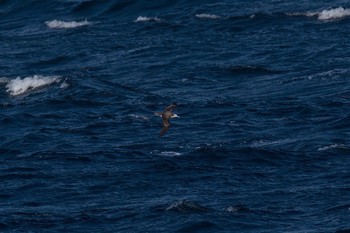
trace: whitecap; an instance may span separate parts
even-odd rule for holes
[[[226,210],[228,212],[229,212],[233,213],[238,212],[238,208],[236,207],[229,206]]]
[[[8,93],[13,96],[19,95],[31,90],[32,90],[49,85],[53,83],[57,83],[60,81],[59,76],[47,76],[36,75],[28,77],[22,79],[18,77],[9,81],[6,86],[7,90]]]
[[[320,12],[310,12],[312,11],[304,12],[286,13],[286,15],[291,16],[302,16],[313,17],[317,17],[318,20],[325,21],[341,19],[346,17],[350,16],[350,9],[344,9],[343,7],[339,7],[337,8],[326,10],[324,10]]]
[[[64,89],[70,86],[67,82],[67,79],[69,78],[67,78],[61,83],[60,88],[63,89]]]
[[[318,149],[317,151],[326,151],[332,149],[337,149],[346,148],[345,145],[341,144],[333,144],[331,145],[330,145],[319,148]]]
[[[250,212],[250,209],[244,205],[237,205],[235,206],[230,206],[225,210],[230,213],[246,212]]]
[[[310,12],[308,12],[302,14],[308,17],[312,17],[317,16],[320,14],[317,12],[312,12],[308,11]]]
[[[221,19],[222,17],[217,15],[211,14],[197,14],[195,15],[197,18],[206,19]]]
[[[292,13],[286,13],[287,16],[304,16],[311,17],[316,16],[319,14],[316,12],[305,12],[307,13],[303,12],[294,12]]]
[[[155,17],[148,17],[140,16],[133,22],[147,22],[151,21],[160,22],[162,21],[162,19]]]
[[[67,21],[54,20],[50,21],[47,21],[45,22],[48,27],[54,29],[64,29],[75,28],[88,25],[91,23],[86,20],[82,21]]]
[[[164,151],[160,153],[161,156],[170,157],[175,157],[183,155],[181,154],[183,153],[172,151]]]
[[[61,89],[64,89],[70,86],[69,85],[67,82],[63,82],[60,86]]]
[[[338,8],[327,10],[325,10],[319,13],[318,15],[318,19],[321,20],[329,20],[340,19],[345,17],[350,16],[350,9],[345,9],[342,7],[338,7]]]

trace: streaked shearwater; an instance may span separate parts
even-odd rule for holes
[[[177,105],[176,103],[172,103],[172,104],[165,108],[163,112],[156,112],[155,115],[162,117],[163,121],[163,128],[161,132],[160,131],[160,136],[161,136],[169,129],[170,125],[169,119],[179,117],[178,115],[172,112],[175,107],[177,107]]]

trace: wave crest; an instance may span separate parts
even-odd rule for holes
[[[245,205],[239,204],[241,205],[229,206],[226,210],[227,212],[232,213],[247,212],[251,212],[251,210],[247,207]]]
[[[47,21],[45,22],[48,27],[54,29],[66,29],[75,28],[88,25],[91,23],[86,20],[78,22],[76,21],[67,21],[53,20],[51,21]]]
[[[346,147],[345,145],[341,144],[333,144],[331,145],[330,145],[319,148],[318,149],[317,151],[325,151],[335,149],[345,149]]]
[[[345,17],[350,16],[350,9],[345,9],[342,7],[338,7],[340,8],[337,8],[329,10],[325,10],[319,13],[318,15],[318,19],[321,20],[327,20],[340,19]]]
[[[162,19],[155,17],[148,17],[140,16],[133,22],[162,22]]]
[[[324,10],[320,12],[303,12],[287,13],[288,16],[302,16],[313,17],[317,17],[318,20],[326,21],[331,20],[335,20],[344,18],[350,16],[350,9],[344,9],[343,7],[340,7],[336,8],[328,10]]]
[[[28,91],[32,90],[49,85],[53,83],[57,83],[60,81],[59,76],[49,76],[47,77],[39,75],[33,75],[35,76],[28,77],[21,79],[22,78],[18,77],[15,79],[10,80],[6,86],[7,90],[8,93],[13,96],[23,94]]]
[[[185,200],[181,200],[171,205],[167,208],[166,207],[166,211],[186,212],[209,212],[212,210],[208,209],[210,208],[204,207],[194,202]]]
[[[197,18],[204,19],[221,19],[222,17],[217,15],[211,14],[197,14],[195,15]]]

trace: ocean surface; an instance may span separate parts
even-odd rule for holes
[[[169,0],[150,1],[132,0],[27,0],[0,0],[0,232],[307,232],[350,232],[350,4],[348,0],[289,1]],[[155,114],[174,102],[179,105],[173,110],[180,118],[171,119],[171,128],[161,137],[162,119]]]

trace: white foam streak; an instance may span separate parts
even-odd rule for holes
[[[64,29],[75,28],[88,25],[91,23],[87,21],[88,20],[78,22],[76,21],[65,21],[54,20],[50,21],[47,21],[45,22],[48,27],[54,29]]]
[[[206,19],[221,19],[221,17],[217,15],[211,14],[197,14],[195,15],[197,18]]]
[[[172,151],[164,151],[160,153],[161,156],[170,157],[175,157],[180,156],[183,154],[178,152]]]
[[[21,79],[22,78],[18,77],[15,79],[10,80],[6,86],[7,90],[8,93],[13,96],[23,94],[28,91],[32,90],[49,85],[53,83],[57,83],[60,81],[59,76],[47,76],[49,77],[38,75],[33,75],[35,76],[28,77]]]
[[[345,17],[350,16],[350,9],[345,9],[342,7],[338,7],[340,8],[337,8],[329,10],[325,10],[320,13],[319,12],[318,19],[321,20],[329,20],[340,19]]]
[[[160,22],[162,21],[162,19],[155,17],[148,17],[140,16],[133,22],[147,22],[151,21]]]
[[[151,152],[149,153],[152,154],[153,154],[166,157],[177,157],[182,155],[184,154],[179,152],[173,151],[160,151],[156,150]]]
[[[325,151],[333,149],[345,149],[346,147],[345,145],[341,144],[331,144],[333,145],[326,146],[319,148],[318,147],[318,151]]]
[[[309,12],[311,11],[304,13],[306,12],[287,13],[288,16],[302,16],[313,17],[317,17],[317,19],[323,21],[336,20],[344,18],[350,16],[350,9],[344,9],[343,7],[340,7],[336,8],[328,10],[324,10],[320,12]]]
[[[60,88],[64,89],[70,86],[69,85],[69,84],[64,81],[60,86]]]

